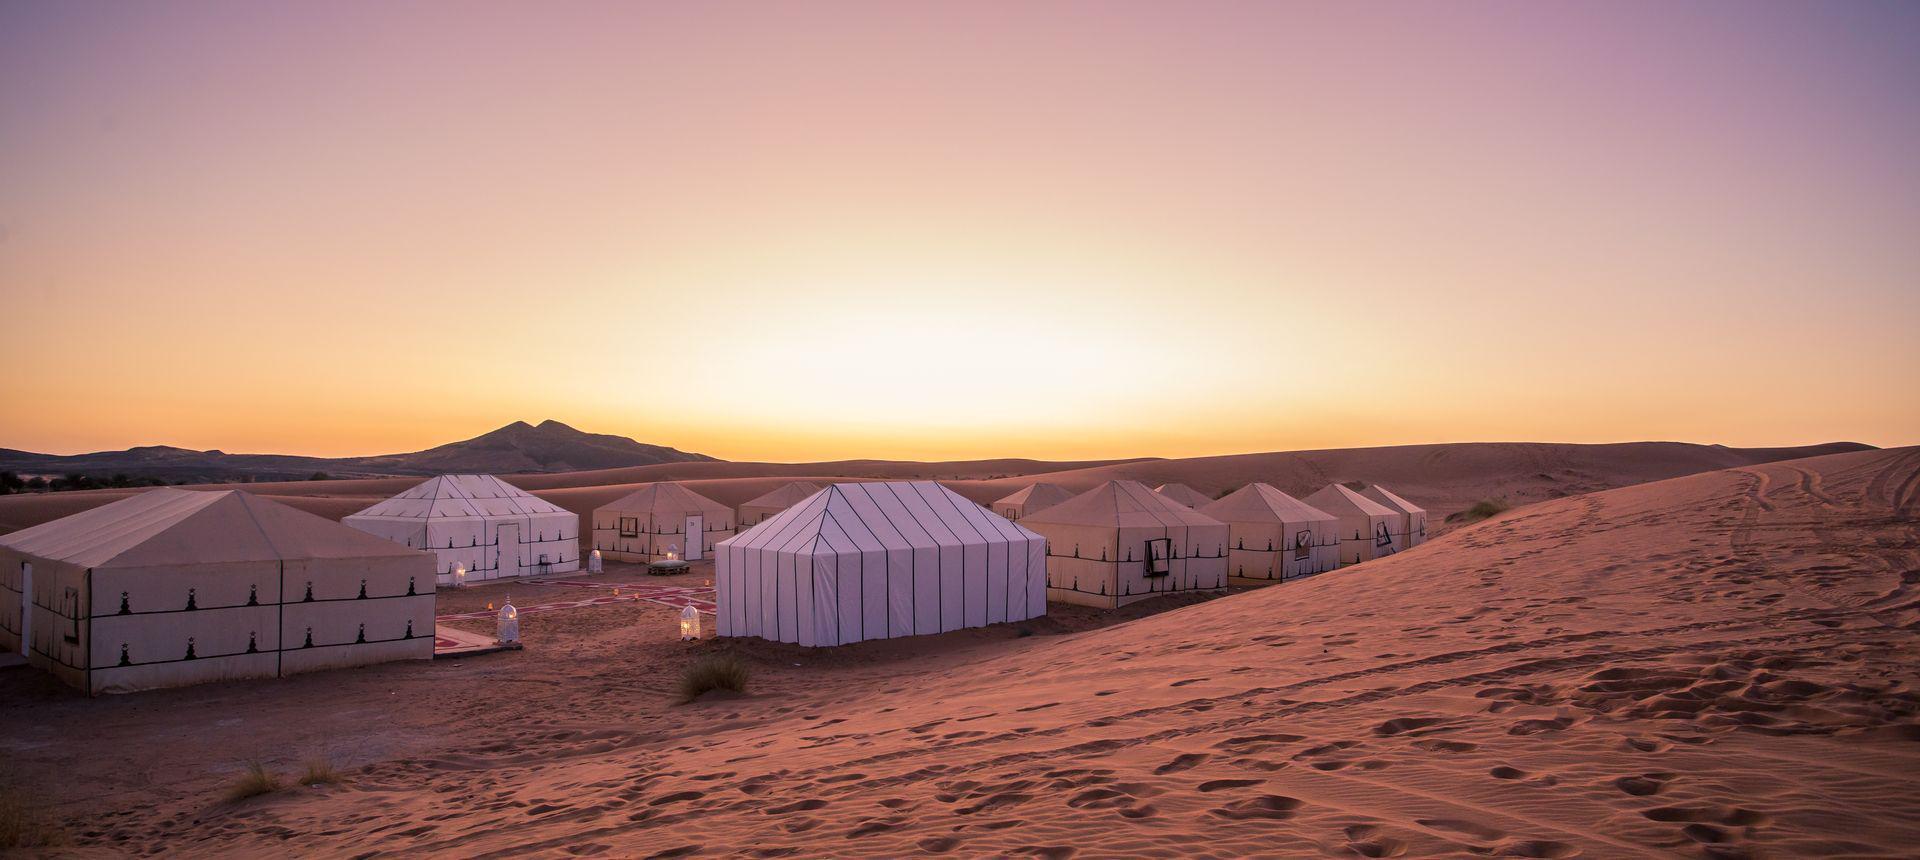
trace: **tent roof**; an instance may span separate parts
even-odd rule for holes
[[[1,537],[0,544],[22,553],[88,568],[123,568],[293,559],[416,556],[420,552],[314,515],[237,490],[207,492],[159,488]]]
[[[821,485],[806,481],[794,481],[744,503],[742,507],[790,507],[823,489]]]
[[[565,509],[539,498],[492,475],[442,475],[427,480],[403,492],[354,514],[348,518],[375,517],[410,519],[442,519],[539,514],[570,513]]]
[[[672,515],[698,511],[731,517],[733,511],[728,506],[697,493],[676,482],[658,482],[643,485],[633,492],[598,509],[612,512]]]
[[[1037,512],[1040,508],[1057,504],[1065,501],[1073,496],[1071,492],[1056,484],[1045,482],[1037,482],[995,501],[994,505],[1027,505]]]
[[[1220,526],[1220,521],[1178,503],[1136,481],[1115,479],[1063,502],[1023,518],[1020,522],[1121,527],[1149,526]]]
[[[1386,507],[1402,513],[1411,514],[1426,513],[1425,509],[1419,507],[1387,489],[1378,485],[1372,485],[1368,489],[1361,491],[1361,495]]]
[[[1335,483],[1327,486],[1307,497],[1304,501],[1310,505],[1337,517],[1358,515],[1371,516],[1398,516],[1397,512],[1382,505],[1341,484]]]
[[[1185,506],[1196,509],[1214,500],[1182,483],[1167,483],[1156,487],[1153,491]]]
[[[1200,508],[1200,512],[1221,520],[1231,522],[1333,522],[1336,517],[1303,502],[1268,484],[1252,483]]]
[[[1042,536],[994,514],[938,483],[933,481],[835,483],[741,534],[721,542],[720,546],[747,549],[767,549],[809,555],[922,547],[978,545],[1042,540]]]

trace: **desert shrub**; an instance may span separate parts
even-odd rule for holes
[[[279,791],[282,787],[278,777],[261,762],[257,760],[249,761],[239,778],[229,786],[226,796],[227,803],[236,803],[254,797]]]
[[[1503,499],[1481,500],[1465,510],[1448,517],[1448,521],[1470,523],[1481,521],[1497,515],[1510,509],[1510,505]]]
[[[307,761],[304,766],[304,770],[299,780],[299,784],[309,786],[338,784],[344,781],[344,776],[334,768],[330,761],[323,758],[314,758]]]
[[[66,834],[61,828],[47,820],[40,810],[31,807],[17,791],[10,787],[0,788],[0,850],[19,848],[33,848],[59,845],[64,843]]]
[[[712,655],[700,659],[689,665],[682,676],[679,690],[682,703],[691,702],[708,692],[716,690],[726,690],[734,692],[745,692],[749,678],[749,672],[745,663],[733,655]]]

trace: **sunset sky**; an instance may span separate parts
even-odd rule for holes
[[[1920,3],[506,3],[0,3],[0,8],[0,447],[67,453],[149,444],[335,456],[409,451],[544,417],[730,459],[1166,456],[1466,440],[1920,444]]]

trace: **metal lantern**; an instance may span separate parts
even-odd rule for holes
[[[504,645],[510,645],[519,643],[518,614],[517,610],[510,601],[510,596],[507,602],[503,604],[497,615],[497,643]]]
[[[589,560],[588,569],[589,573],[599,573],[603,571],[603,562],[601,550],[596,549],[592,551]]]
[[[683,609],[679,619],[679,625],[682,641],[701,639],[701,622],[699,610],[691,604]]]
[[[452,584],[454,588],[462,588],[466,587],[467,572],[464,564],[456,564],[452,574]]]
[[[666,554],[667,560],[675,560],[679,559],[679,546],[676,544],[669,544],[668,550]]]

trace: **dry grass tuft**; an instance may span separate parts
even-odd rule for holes
[[[323,758],[314,758],[307,761],[304,766],[304,771],[299,780],[299,784],[308,786],[329,785],[335,785],[344,782],[345,777],[327,760]]]
[[[10,786],[0,787],[0,850],[50,847],[65,844],[67,834],[62,828],[48,820],[41,811],[28,805],[19,792]]]
[[[255,797],[279,791],[282,787],[279,778],[259,760],[248,761],[246,768],[238,779],[229,787],[225,798],[228,803],[236,803]]]
[[[1447,517],[1447,522],[1472,523],[1487,519],[1509,510],[1511,506],[1503,499],[1479,501],[1464,511],[1456,513]]]
[[[749,678],[749,670],[744,662],[732,655],[715,655],[704,657],[689,665],[682,677],[679,691],[682,703],[692,702],[707,692],[723,690],[739,693],[745,692]]]

